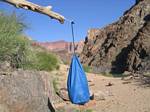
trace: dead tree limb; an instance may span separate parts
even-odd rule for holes
[[[50,17],[53,19],[55,19],[59,21],[60,23],[64,23],[65,18],[61,15],[57,13],[52,11],[52,6],[50,6],[44,7],[33,3],[25,0],[0,0],[0,1],[9,3],[9,4],[13,5],[18,8],[21,8],[34,11],[35,12],[41,13]]]

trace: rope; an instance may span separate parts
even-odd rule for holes
[[[72,20],[71,25],[72,34],[73,42],[73,52],[75,55],[75,42],[74,33],[73,24],[75,24]]]
[[[71,24],[71,28],[72,36],[73,50],[73,54],[76,54],[75,49],[75,42],[74,29],[73,25],[75,24],[73,20],[68,19],[64,19]]]

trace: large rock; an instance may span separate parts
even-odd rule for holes
[[[144,25],[139,31],[136,36],[132,39],[131,43],[126,49],[128,52],[126,63],[127,69],[130,71],[149,71],[150,73],[150,20],[148,21],[144,24]],[[150,14],[149,17],[150,19]]]
[[[51,101],[53,90],[53,86],[49,83],[50,81],[48,80],[49,76],[49,73],[44,72],[28,71],[19,70],[19,71],[12,72],[12,74],[10,75],[0,75],[0,112],[49,112],[54,111],[50,102],[50,100],[48,103],[48,94]]]
[[[85,44],[82,52],[80,56],[81,60],[82,63],[91,66],[95,72],[113,71],[114,72],[122,72],[126,70],[135,71],[139,68],[136,68],[141,64],[140,60],[142,59],[140,58],[146,58],[147,55],[143,56],[145,57],[140,57],[145,51],[142,50],[146,50],[146,55],[149,48],[150,49],[148,44],[149,42],[149,32],[148,28],[146,27],[149,27],[148,22],[149,21],[144,18],[148,18],[148,17],[150,13],[150,0],[137,0],[136,4],[124,13],[124,15],[116,22],[105,27],[106,28],[98,29],[92,29],[88,31],[88,35],[85,41]],[[135,55],[138,53],[138,58],[134,56],[130,57],[130,54]],[[133,65],[133,60],[135,59],[138,59],[138,60],[136,60],[136,65]],[[138,44],[136,49],[132,47],[136,47],[132,45],[136,43],[137,45]],[[145,42],[144,43],[142,39],[143,37]],[[132,58],[135,57],[134,59],[130,59],[128,58]],[[143,32],[142,36],[140,36],[142,32]],[[134,54],[133,51],[137,51]],[[141,52],[138,51],[140,48]],[[138,40],[135,38],[139,38]],[[137,41],[141,41],[139,42],[137,43]],[[142,48],[139,47],[142,46]],[[132,62],[129,61],[132,60]]]

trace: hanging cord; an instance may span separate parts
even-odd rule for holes
[[[75,49],[75,43],[74,32],[73,25],[75,24],[72,20],[71,23],[71,28],[72,32],[73,44],[73,50],[74,56],[76,54]]]
[[[71,25],[72,37],[73,41],[72,39],[73,47],[73,54],[76,54],[75,49],[76,49],[75,46],[75,42],[74,29],[73,25],[75,24],[73,20],[65,18],[65,21],[69,22]]]

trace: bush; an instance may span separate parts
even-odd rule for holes
[[[83,66],[84,71],[89,73],[93,71],[92,70],[90,66],[84,65]]]
[[[25,54],[27,50],[29,43],[28,39],[24,36],[23,37],[22,32],[25,26],[17,17],[15,14],[9,15],[9,16],[2,13],[1,12],[0,21],[0,59],[1,61],[5,61],[5,60],[10,62],[14,67],[18,68],[20,67],[22,62],[25,61]]]
[[[0,13],[0,61],[5,61],[9,62],[12,66],[14,68],[33,69],[37,70],[41,70],[50,71],[54,69],[59,69],[58,61],[54,54],[49,53],[43,49],[42,49],[39,47],[35,47],[31,46],[32,41],[27,38],[28,37],[23,36],[23,33],[22,33],[25,27],[24,23],[15,15],[17,14],[7,15],[3,13]]]
[[[52,54],[45,51],[34,51],[32,55],[28,57],[29,62],[23,66],[25,69],[34,69],[42,71],[50,71],[55,69],[59,69],[59,64],[57,58],[56,59],[55,55]]]

